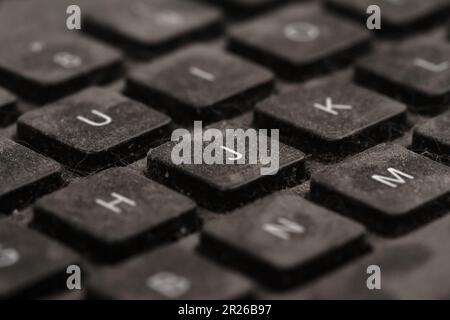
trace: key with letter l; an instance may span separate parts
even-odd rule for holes
[[[172,141],[150,150],[147,157],[147,174],[153,179],[187,194],[204,207],[216,211],[223,211],[233,209],[240,205],[268,192],[297,184],[305,176],[305,155],[301,151],[280,142],[278,150],[272,149],[273,144],[271,138],[267,138],[267,147],[256,137],[246,139],[242,134],[240,142],[247,142],[242,153],[222,145],[223,153],[223,158],[241,160],[241,163],[224,160],[220,163],[208,164],[201,160],[197,165],[192,158],[190,163],[182,163],[176,166],[172,160],[172,152],[179,143]],[[239,120],[246,116],[211,124],[207,129],[217,129],[222,135],[226,137],[226,129],[240,129],[244,132],[249,128]],[[273,159],[277,159],[277,165],[273,162],[269,164],[263,164],[260,160],[253,163],[249,162],[250,154],[254,155],[263,149]],[[199,145],[201,157],[209,143],[205,141],[200,141],[195,137],[191,140]],[[262,175],[265,170],[274,172],[272,174]],[[238,142],[237,139],[231,142]],[[257,143],[261,143],[259,148]]]
[[[141,104],[114,92],[98,88],[91,88],[57,102],[51,105],[28,112],[20,117],[18,123],[18,137],[42,152],[63,163],[79,171],[89,171],[108,166],[121,161],[131,161],[143,157],[150,146],[165,135],[171,121],[170,118]]]
[[[188,198],[169,189],[136,173],[132,169],[118,168],[113,168],[73,183],[66,188],[41,199],[35,205],[35,224],[45,231],[52,233],[63,241],[70,241],[75,246],[88,248],[99,260],[112,260],[130,255],[135,252],[167,240],[176,235],[179,230],[192,228],[196,226],[195,203]]]
[[[388,50],[382,50],[371,55],[361,60],[357,65],[355,72],[356,81],[396,98],[400,97],[411,105],[422,107],[422,111],[433,112],[437,108],[447,104],[450,100],[450,45],[442,43],[434,45],[424,44],[416,44],[398,47]]]
[[[333,266],[354,256],[364,250],[364,228],[349,220],[296,196],[290,195],[275,194],[255,202],[235,211],[231,214],[206,223],[201,241],[202,249],[213,256],[232,264],[274,287],[294,286],[303,281],[317,274],[319,264]]]
[[[450,168],[419,155],[395,144],[390,145],[382,144],[312,175],[311,186],[311,196],[313,200],[331,208],[338,212],[351,216],[365,223],[371,228],[380,233],[391,235],[403,233],[431,219],[445,207],[450,195]]]

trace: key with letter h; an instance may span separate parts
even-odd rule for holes
[[[112,260],[129,255],[145,247],[163,242],[174,236],[179,229],[194,227],[196,223],[195,212],[195,204],[189,199],[171,190],[136,173],[132,169],[118,168],[113,168],[73,183],[67,188],[43,198],[37,202],[35,209],[35,222],[41,229],[52,233],[66,241],[77,240],[76,246],[83,246],[93,252],[99,260]]]
[[[311,196],[313,200],[334,210],[353,217],[365,223],[377,232],[389,235],[395,235],[403,233],[440,214],[445,210],[446,202],[450,200],[450,168],[396,145],[382,144],[317,173],[312,175],[311,186]]]

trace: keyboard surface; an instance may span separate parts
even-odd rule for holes
[[[450,241],[450,0],[400,1],[322,0],[0,0],[0,215],[0,299],[273,299],[450,299]],[[366,7],[372,3],[382,7],[382,31],[369,31],[366,26]],[[66,288],[67,267],[75,265],[83,269],[82,289],[74,293]],[[66,8],[72,4],[81,6],[82,30],[68,30]],[[242,139],[245,151],[219,140],[235,129],[249,134]],[[368,288],[368,268],[381,268],[382,290]],[[182,159],[192,158],[192,163],[177,162],[174,149]],[[188,147],[179,150],[179,141],[189,141]],[[252,140],[251,132],[258,132],[257,140]]]

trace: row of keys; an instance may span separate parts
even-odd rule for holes
[[[197,48],[175,53],[163,59],[137,68],[129,77],[128,88],[131,94],[144,101],[151,101],[157,109],[163,103],[172,115],[184,111],[182,116],[212,118],[238,112],[270,93],[272,84],[270,72],[228,54]],[[229,49],[270,67],[277,73],[290,78],[305,78],[309,73],[331,65],[336,66],[361,52],[369,43],[369,34],[357,26],[333,16],[313,5],[297,5],[284,8],[274,13],[233,27],[229,32]],[[111,80],[121,73],[122,56],[114,49],[74,33],[49,31],[47,27],[44,31],[17,32],[3,36],[6,48],[0,56],[0,82],[19,96],[39,102],[53,100],[91,84]],[[400,93],[408,103],[419,104],[430,103],[445,104],[448,99],[450,82],[448,78],[449,64],[447,58],[450,45],[444,44],[436,46],[422,44],[376,52],[361,61],[356,68],[356,80],[388,94]],[[113,10],[110,11],[121,15],[124,10]],[[246,103],[236,103],[237,99]]]
[[[323,266],[324,260],[329,267],[339,267],[347,260],[368,252],[364,228],[348,219],[294,196],[275,194],[267,198],[262,199],[229,215],[207,223],[201,239],[200,248],[202,253],[239,269],[257,281],[272,289],[286,288],[310,281],[327,270],[316,266]],[[438,220],[421,230],[401,239],[392,241],[375,248],[375,252],[353,261],[323,279],[301,288],[286,292],[281,298],[336,298],[344,292],[348,297],[361,298],[427,297],[444,298],[448,293],[448,287],[444,285],[448,276],[448,260],[444,243],[448,242],[448,218]],[[99,298],[128,299],[201,299],[207,297],[217,299],[238,299],[252,296],[254,287],[251,282],[234,272],[227,270],[179,245],[172,246],[138,256],[114,266],[97,269],[88,279],[88,295]],[[0,240],[1,297],[18,296],[42,286],[45,282],[61,273],[67,266],[76,262],[76,256],[50,240],[29,230],[23,229],[3,220],[0,224],[1,233]],[[366,285],[367,268],[372,265],[379,266],[382,271],[383,291],[369,291]],[[45,258],[45,270],[35,266],[36,256]],[[21,273],[20,282],[6,280],[15,278]],[[26,250],[32,243],[38,250]],[[439,272],[432,266],[439,266]]]
[[[353,222],[294,196],[274,195],[237,210],[233,214],[207,223],[202,238],[204,252],[214,257],[220,252],[224,261],[246,261],[253,265],[252,272],[255,277],[267,279],[269,286],[275,287],[298,283],[315,276],[317,272],[314,262],[323,260],[326,254],[330,266],[342,263],[341,257],[349,259],[363,252],[366,247],[363,241],[364,229]],[[87,248],[94,254],[119,255],[141,248],[136,244],[146,238],[145,244],[164,241],[156,235],[166,235],[195,224],[194,203],[188,199],[127,169],[111,169],[72,184],[68,187],[43,198],[36,203],[34,225],[52,234],[59,229],[59,237],[71,246]],[[311,197],[314,201],[356,218],[376,231],[393,231],[433,217],[432,204],[447,202],[450,192],[450,174],[448,168],[397,146],[380,145],[312,176]],[[120,295],[123,290],[105,290],[102,286],[111,286],[110,272],[94,281],[100,281],[98,292]],[[131,264],[133,269],[140,270],[147,258],[138,257]],[[292,255],[292,247],[302,247],[306,244],[309,251],[297,250],[298,255]],[[128,285],[142,287],[146,280],[141,278],[138,283],[133,281]],[[129,265],[126,261],[118,270],[128,270]],[[262,242],[267,250],[258,249]],[[382,230],[377,229],[380,224],[384,224]],[[171,271],[158,269],[158,273]],[[268,242],[272,249],[267,251]],[[192,176],[194,180],[203,178]],[[48,228],[58,224],[58,228]],[[244,227],[246,232],[238,232]]]
[[[89,279],[89,296],[99,298],[128,299],[237,299],[250,297],[254,287],[249,281],[235,272],[229,271],[199,256],[176,247],[171,247],[137,257],[112,268],[82,268],[82,281],[84,287],[88,273],[92,272]],[[1,299],[12,298],[30,298],[38,296],[47,296],[55,292],[66,290],[67,268],[72,265],[80,266],[80,259],[75,253],[52,240],[34,231],[20,227],[3,219],[0,222],[0,295]],[[85,286],[82,291],[86,292]]]
[[[21,117],[18,124],[18,137],[26,144],[56,160],[83,172],[111,166],[118,162],[125,163],[133,159],[142,157],[153,144],[158,144],[159,139],[168,128],[170,119],[150,109],[117,94],[103,89],[90,89],[77,95],[62,101],[57,105],[29,112]],[[168,142],[152,149],[148,157],[148,175],[155,179],[189,194],[204,205],[209,206],[208,202],[219,204],[224,202],[237,204],[261,195],[264,190],[272,190],[298,184],[305,175],[303,153],[287,145],[279,144],[279,171],[275,176],[265,177],[260,174],[261,164],[207,165],[182,165],[174,167],[171,161],[171,155],[175,142]],[[25,199],[31,199],[27,193],[42,194],[39,190],[50,191],[57,180],[59,166],[26,148],[3,138],[3,147],[0,154],[8,166],[3,166],[3,185],[5,189],[2,193],[3,210],[8,211],[20,207]],[[328,133],[337,137],[335,143],[341,143],[340,137],[356,135],[367,127],[380,127],[386,117],[377,118],[377,109],[370,109],[366,117],[361,117],[360,127],[348,125],[348,114],[343,122],[340,115],[352,110],[322,106],[316,109],[311,99],[310,108],[311,118],[306,123],[300,115],[296,118],[295,113],[299,109],[295,104],[289,109],[282,104],[277,104],[278,111],[274,113],[265,108],[266,102],[257,109],[257,125],[264,116],[273,115],[267,125],[280,128],[282,133],[290,133],[294,127],[297,136],[306,139],[313,137],[328,142],[333,140],[320,138]],[[448,125],[449,112],[418,126],[414,132],[413,146],[415,150],[428,151],[448,160],[449,141],[445,131]],[[391,107],[386,103],[379,107],[391,110],[393,118],[404,113],[404,106],[391,102]],[[246,123],[226,121],[212,125],[216,128],[246,128]],[[326,117],[339,131],[328,130],[320,126],[322,117]],[[371,101],[389,101],[372,93]],[[42,187],[35,186],[36,181],[40,181],[49,175],[50,184],[44,179]],[[363,114],[367,110],[354,105]],[[279,99],[290,99],[292,92],[286,98],[282,95]],[[357,87],[353,92],[365,91]],[[137,119],[132,123],[123,119]],[[83,132],[83,140],[77,133]],[[276,119],[285,119],[286,124]]]

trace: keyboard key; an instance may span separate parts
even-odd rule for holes
[[[0,52],[0,82],[7,88],[26,99],[40,103],[55,99],[76,91],[90,84],[102,82],[109,80],[119,75],[122,69],[121,55],[113,49],[89,39],[81,37],[75,33],[62,32],[58,33],[53,30],[38,29],[33,31],[18,33],[2,38],[2,45],[4,49]]]
[[[173,154],[177,155],[178,150],[184,146],[183,141],[170,141],[149,151],[147,159],[147,175],[153,179],[169,186],[194,198],[196,202],[208,209],[215,211],[223,211],[233,209],[239,205],[271,191],[298,184],[305,175],[305,156],[301,151],[280,142],[277,151],[276,146],[276,139],[270,139],[262,132],[252,131],[233,120],[217,123],[203,129],[217,129],[216,133],[223,137],[212,144],[202,137],[203,128],[198,126],[194,129],[190,142],[202,159],[194,159],[192,152],[190,159],[183,158],[176,166],[172,159]],[[227,129],[242,129],[244,133],[250,133],[245,144],[243,149],[245,136],[241,135],[234,136],[234,139],[226,138]],[[217,159],[207,159],[202,155],[209,155],[213,146],[222,148],[217,151]],[[185,132],[186,138],[185,142],[188,141],[189,132]],[[267,151],[267,159],[260,156]]]
[[[447,14],[450,7],[450,3],[446,0],[430,0],[426,1],[418,0],[333,0],[327,0],[326,4],[331,8],[335,9],[340,12],[346,13],[357,18],[365,23],[367,19],[367,8],[371,5],[376,5],[380,7],[382,15],[382,27],[380,31],[386,31],[392,33],[392,31],[410,32],[419,27],[423,27],[430,23],[434,23],[440,19],[443,15]]]
[[[14,121],[18,114],[17,108],[16,105],[16,99],[12,94],[5,90],[1,88],[0,89],[0,126],[6,126],[10,124]]]
[[[25,206],[38,197],[43,195],[56,189],[62,184],[61,173],[61,168],[59,164],[49,159],[45,158],[39,154],[29,149],[6,138],[0,137],[0,212],[8,213],[15,209],[19,209]]]
[[[437,155],[442,160],[447,163],[450,163],[450,112],[446,112],[446,113],[435,118],[418,127],[414,130],[413,141],[413,148],[420,151],[427,151]]]
[[[244,111],[250,107],[257,101],[269,95],[273,84],[272,74],[264,69],[236,57],[217,50],[199,46],[195,46],[178,52],[172,55],[135,70],[128,80],[128,91],[130,95],[137,99],[145,102],[153,107],[162,109],[181,122],[189,121],[193,118],[197,120],[215,120]]]
[[[185,43],[200,39],[208,38],[219,33],[221,29],[221,12],[211,7],[194,1],[172,0],[132,0],[128,1],[116,0],[101,0],[89,4],[84,21],[86,31],[122,47],[132,54],[137,55],[156,55],[175,48]]]
[[[450,45],[442,44],[427,45],[426,43],[417,45],[400,47],[389,50],[380,51],[369,56],[361,60],[357,66],[355,75],[358,82],[392,96],[396,98],[400,97],[410,104],[418,106],[424,106],[424,111],[435,111],[438,106],[432,105],[447,105],[450,100],[450,62],[448,57],[450,54]]]
[[[448,282],[450,275],[450,262],[447,245],[450,238],[450,219],[446,217],[438,220],[415,233],[387,243],[373,253],[342,268],[303,288],[266,298],[289,299],[312,299],[316,300],[331,299],[360,299],[369,300],[382,299],[421,300],[425,299],[437,300],[448,299],[450,295],[450,286]],[[373,285],[375,281],[368,281],[369,276],[374,275],[374,271],[366,272],[370,266],[379,267],[381,278],[381,289],[368,290],[367,283]]]
[[[342,80],[333,79],[324,81],[313,86],[304,86],[264,101],[257,105],[255,116],[256,125],[262,128],[277,128],[281,130],[281,135],[306,151],[306,147],[319,148],[326,151],[356,147],[369,144],[400,134],[405,117],[406,106],[390,99]]]
[[[162,248],[156,252],[136,257],[115,267],[101,270],[91,279],[90,291],[93,296],[107,299],[132,300],[176,299],[189,300],[193,299],[214,300],[243,299],[250,296],[252,287],[247,280],[235,273],[224,269],[212,263],[201,257],[177,247]]]
[[[311,180],[311,198],[316,202],[334,209],[335,211],[343,213],[365,223],[376,232],[388,235],[397,235],[405,232],[431,219],[437,214],[440,205],[445,206],[445,201],[450,200],[450,169],[425,157],[421,156],[395,144],[390,145],[382,144],[312,175]]]
[[[323,265],[333,266],[363,251],[364,228],[357,224],[332,212],[317,206],[297,196],[275,194],[237,210],[230,215],[220,218],[206,224],[202,236],[202,249],[213,256],[232,264],[274,287],[294,286],[310,277],[322,272]]]
[[[334,17],[320,10],[316,6],[304,5],[292,5],[279,10],[274,13],[254,20],[232,28],[229,33],[229,46],[231,50],[257,61],[274,69],[284,77],[293,80],[299,80],[311,75],[327,70],[332,66],[339,66],[347,62],[367,48],[369,41],[369,34],[361,27],[352,23]]]
[[[150,145],[163,137],[170,123],[170,118],[139,103],[131,100],[117,93],[98,88],[91,88],[43,108],[28,112],[20,117],[18,123],[18,137],[40,151],[78,171],[89,171],[108,166],[115,163],[136,160],[144,156]]]
[[[66,188],[40,199],[36,204],[34,223],[47,232],[53,234],[62,240],[72,242],[73,246],[89,248],[100,259],[113,259],[130,255],[136,251],[175,237],[182,229],[192,228],[196,223],[195,210],[195,203],[188,198],[177,193],[136,173],[130,169],[120,168],[113,168],[71,184]]]
[[[0,299],[13,298],[31,298],[35,293],[51,289],[54,286],[64,289],[66,283],[65,274],[67,267],[73,264],[77,264],[78,259],[75,254],[53,241],[33,231],[18,226],[3,219],[0,222]]]

